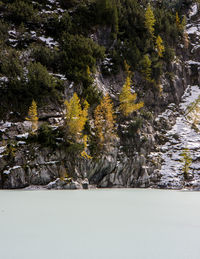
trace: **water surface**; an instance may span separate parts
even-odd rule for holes
[[[113,190],[69,191],[0,191],[0,258],[5,259],[83,259],[157,259],[200,259],[200,193],[196,192],[189,192],[134,189],[118,189]]]

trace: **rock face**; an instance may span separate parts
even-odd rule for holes
[[[191,6],[189,14],[190,23],[187,26],[187,31],[191,44],[186,52],[182,46],[179,47],[180,59],[177,58],[165,71],[173,72],[173,77],[163,76],[161,82],[163,88],[161,97],[150,91],[145,103],[150,107],[155,106],[155,113],[157,116],[145,122],[141,129],[135,132],[131,131],[132,121],[125,122],[120,124],[122,135],[116,144],[107,152],[97,159],[87,160],[75,154],[70,154],[63,149],[55,148],[43,147],[38,144],[29,143],[27,140],[30,128],[29,122],[0,122],[0,133],[4,141],[12,140],[16,143],[13,147],[11,142],[9,147],[3,144],[0,148],[0,188],[24,188],[28,186],[45,186],[49,189],[88,189],[90,185],[103,188],[108,187],[147,187],[151,186],[157,188],[177,188],[192,187],[199,188],[200,184],[199,170],[200,166],[198,161],[200,156],[199,151],[199,133],[196,132],[197,129],[191,129],[191,121],[187,121],[185,116],[187,106],[197,100],[200,93],[199,87],[200,81],[200,18],[197,4]],[[189,147],[193,161],[191,168],[193,171],[193,177],[189,177],[190,181],[184,179],[181,169],[182,165],[180,161],[180,154],[184,146]],[[62,123],[62,114],[57,111],[56,115],[49,109],[50,112],[41,110],[40,113],[42,118],[47,119],[52,123]],[[101,75],[97,75],[96,82],[102,90],[108,91],[109,82],[102,78]],[[119,91],[118,82],[124,80],[123,75],[119,74],[111,90],[111,94],[115,94]],[[108,33],[105,27],[105,31],[97,32],[98,38],[105,45],[103,33]]]

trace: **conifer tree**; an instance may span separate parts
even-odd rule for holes
[[[181,29],[184,30],[186,26],[187,22],[186,16],[184,14],[181,24]]]
[[[188,175],[191,163],[192,163],[192,159],[190,155],[190,152],[188,148],[184,148],[182,154],[181,152],[182,159],[181,157],[181,161],[183,164],[182,170],[185,178],[186,180],[188,177]]]
[[[152,81],[151,76],[152,72],[151,65],[152,63],[150,59],[148,54],[144,55],[144,56],[141,62],[140,63],[140,64],[142,68],[142,70],[141,71],[144,77],[147,81]]]
[[[178,29],[183,31],[184,30],[187,23],[186,17],[184,16],[181,22],[181,18],[180,20],[179,15],[177,11],[176,13],[176,25]]]
[[[101,146],[106,143],[109,143],[115,135],[114,130],[114,124],[115,122],[114,117],[113,104],[108,94],[101,100],[101,102],[96,108],[94,113],[94,117],[95,121],[94,121],[96,132],[99,142],[100,146]]]
[[[126,81],[123,87],[119,97],[120,105],[120,107],[119,107],[122,112],[124,116],[128,116],[129,115],[133,112],[137,110],[138,110],[144,106],[144,103],[142,102],[136,104],[135,102],[137,98],[137,94],[135,93],[131,93],[131,89],[130,84],[131,86],[131,80],[129,76],[127,76]]]
[[[85,158],[86,159],[92,159],[92,157],[91,156],[87,154],[87,147],[88,143],[87,145],[88,140],[88,136],[86,135],[83,136],[83,141],[84,149],[81,153],[81,156]]]
[[[176,14],[176,24],[177,28],[180,28],[180,23],[181,25],[180,19],[177,11]]]
[[[66,109],[65,122],[67,129],[68,134],[76,141],[80,139],[83,130],[86,122],[88,118],[88,111],[89,105],[86,100],[84,103],[84,107],[83,110],[80,104],[80,100],[76,93],[75,92],[73,96],[68,103],[67,99],[65,102]]]
[[[158,35],[158,36],[156,40],[156,47],[158,54],[159,57],[163,57],[163,52],[165,51],[165,47],[164,47],[162,38]]]
[[[145,26],[148,31],[153,38],[154,36],[154,27],[156,20],[154,16],[154,14],[150,4],[149,3],[145,13]]]
[[[119,30],[119,24],[118,24],[119,22],[118,13],[116,4],[114,4],[112,14],[112,28],[114,35],[115,39],[116,38]]]
[[[32,131],[37,131],[38,127],[38,117],[37,108],[37,104],[33,99],[31,106],[29,107],[28,116],[27,118],[26,116],[26,120],[31,121],[32,125]]]
[[[131,77],[131,73],[132,73],[130,70],[130,66],[125,59],[124,64],[124,66],[127,77]]]

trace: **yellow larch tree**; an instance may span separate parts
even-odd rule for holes
[[[150,59],[148,54],[144,55],[144,56],[140,63],[142,69],[141,70],[141,71],[143,75],[143,76],[147,81],[152,82],[152,78],[151,77],[152,71],[151,66],[152,64],[151,59]]]
[[[156,47],[158,54],[159,57],[163,57],[163,54],[165,50],[165,47],[164,47],[162,38],[158,35],[156,41]]]
[[[131,73],[130,66],[127,62],[128,61],[124,60],[124,66],[126,74],[126,75],[130,77],[132,72]]]
[[[99,141],[99,144],[102,145],[106,143],[108,143],[116,136],[114,128],[114,122],[115,124],[114,115],[113,104],[108,94],[105,96],[104,96],[100,103],[96,108],[94,112],[94,121],[96,133]]]
[[[176,25],[179,29],[181,24],[178,12],[176,12]]]
[[[84,102],[83,109],[82,108],[80,102],[80,100],[76,93],[74,93],[73,97],[68,102],[67,100],[65,101],[66,111],[65,120],[65,124],[67,128],[67,131],[70,136],[77,141],[78,140],[81,138],[82,132],[84,128],[86,122],[88,118],[88,111],[89,105],[87,101]]]
[[[154,36],[154,27],[156,20],[154,16],[154,14],[150,4],[148,4],[145,14],[145,26],[148,31],[153,38]]]
[[[87,151],[88,141],[88,136],[86,135],[83,136],[83,141],[84,149],[81,153],[81,156],[86,159],[91,159],[93,158],[89,155],[88,155]]]
[[[32,131],[37,131],[38,127],[38,117],[37,108],[37,104],[33,99],[31,106],[29,107],[28,116],[27,115],[26,120],[30,121],[32,124]]]
[[[122,112],[124,116],[128,116],[129,115],[133,112],[137,110],[138,110],[144,106],[144,102],[136,103],[135,102],[137,98],[137,94],[135,93],[131,93],[131,80],[129,76],[126,79],[124,86],[123,85],[122,90],[119,97],[120,105],[119,107]]]

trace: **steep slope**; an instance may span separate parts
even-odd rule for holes
[[[190,51],[192,60],[185,61],[186,65],[193,67],[192,71],[196,71],[196,79],[195,83],[199,84],[192,86],[189,85],[184,94],[178,108],[174,106],[172,106],[163,114],[158,117],[158,120],[163,119],[167,121],[172,114],[177,113],[176,121],[171,130],[170,130],[165,133],[166,143],[160,147],[161,151],[156,155],[160,155],[162,160],[162,164],[160,172],[161,178],[157,184],[162,188],[176,188],[180,189],[185,187],[199,189],[199,183],[200,179],[199,148],[200,139],[199,130],[199,124],[200,112],[199,107],[200,103],[199,99],[200,99],[200,52],[200,19],[198,13],[197,5],[193,5],[190,15],[191,21],[187,26],[187,30],[191,43]],[[188,148],[187,153],[188,157],[191,157],[191,161],[190,168],[187,175],[184,175],[183,168],[186,161],[184,161],[181,155],[183,154],[185,148]]]

